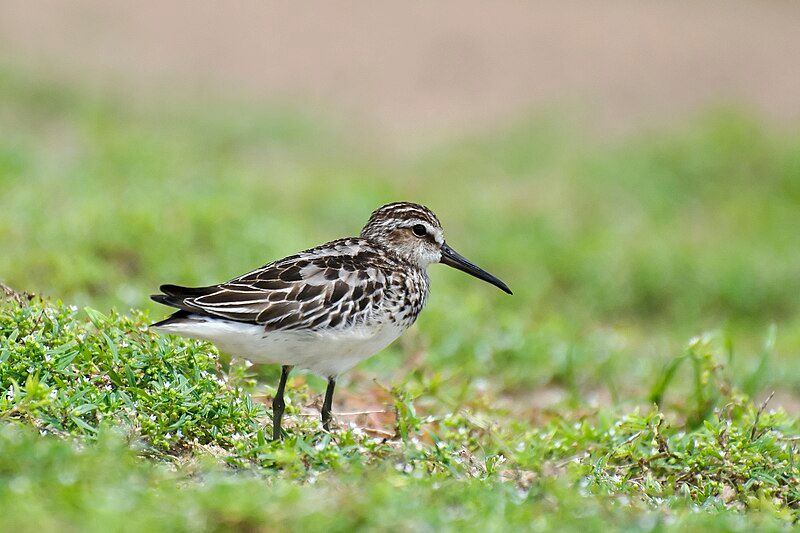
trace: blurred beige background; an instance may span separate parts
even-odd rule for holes
[[[139,95],[194,93],[271,101],[288,101],[339,116],[394,146],[413,145],[506,121],[527,110],[568,109],[603,134],[676,119],[712,104],[742,103],[777,120],[790,122],[800,117],[800,1],[653,2],[609,1],[482,2],[452,1],[430,3],[362,2],[321,3],[301,9],[288,2],[227,2],[80,0],[71,2],[7,0],[0,3],[0,61],[59,76],[84,80],[88,87],[113,88]]]

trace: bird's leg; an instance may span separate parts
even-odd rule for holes
[[[335,377],[329,377],[325,396],[321,411],[321,416],[324,430],[328,432],[330,428],[331,412],[333,396],[335,385]]]
[[[279,440],[283,438],[283,433],[281,427],[281,422],[285,407],[284,396],[285,387],[289,374],[293,367],[290,365],[283,365],[281,369],[281,375],[279,384],[272,404],[273,410],[273,440]]]

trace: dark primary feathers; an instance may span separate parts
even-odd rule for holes
[[[150,296],[155,301],[181,310],[170,318],[184,318],[193,314],[263,325],[266,331],[312,330],[352,326],[359,323],[368,324],[377,312],[408,306],[412,323],[421,309],[427,292],[427,276],[422,269],[409,264],[362,238],[353,238],[334,241],[269,264],[222,284],[197,288],[164,285],[159,288],[164,293]],[[410,284],[417,284],[421,291],[409,290]]]

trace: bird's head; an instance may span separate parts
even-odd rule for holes
[[[361,232],[361,236],[386,247],[404,259],[424,269],[430,264],[439,262],[455,268],[492,284],[509,294],[513,294],[507,285],[499,279],[473,264],[455,251],[446,243],[441,225],[435,214],[425,206],[406,202],[397,202],[382,206],[374,211]]]

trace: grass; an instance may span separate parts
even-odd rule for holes
[[[294,110],[168,102],[134,104],[2,70],[0,76],[0,249],[0,278],[10,286],[45,297],[5,296],[0,308],[0,523],[4,528],[87,529],[440,529],[781,529],[798,521],[797,400],[800,387],[800,233],[800,135],[771,127],[737,110],[714,110],[680,127],[611,142],[592,141],[554,117],[530,116],[511,126],[402,158],[384,155],[367,140],[340,134],[344,128]],[[276,369],[247,367],[206,344],[148,333],[146,323],[165,313],[146,298],[160,282],[206,283],[235,276],[248,268],[325,240],[357,232],[373,207],[398,198],[426,202],[440,215],[452,246],[505,280],[516,292],[512,298],[453,271],[432,267],[433,293],[419,323],[394,346],[341,379],[334,411],[362,413],[339,416],[337,432],[325,434],[315,414],[323,383],[311,375],[293,374],[287,406],[289,437],[282,443],[271,442],[267,422]]]
[[[292,388],[289,402],[290,428],[286,442],[272,442],[264,432],[268,414],[245,381],[217,379],[218,353],[204,344],[157,337],[147,331],[142,317],[107,316],[34,299],[29,302],[5,301],[0,318],[3,336],[0,381],[6,393],[0,402],[4,423],[0,438],[0,496],[5,527],[27,527],[32,516],[51,527],[147,529],[157,524],[175,529],[277,527],[342,530],[363,526],[385,529],[412,528],[587,527],[615,526],[648,530],[667,523],[682,528],[702,521],[694,513],[701,509],[737,524],[740,511],[749,511],[747,524],[795,522],[799,497],[800,468],[794,459],[798,421],[782,412],[756,406],[726,382],[712,339],[695,339],[686,350],[697,362],[700,403],[668,415],[654,407],[623,413],[617,409],[566,412],[536,424],[516,419],[496,406],[496,399],[484,394],[453,411],[419,406],[448,404],[431,384],[415,378],[392,391],[394,415],[380,436],[353,424],[328,435],[316,419],[298,417],[298,408],[309,401],[308,387]]]

